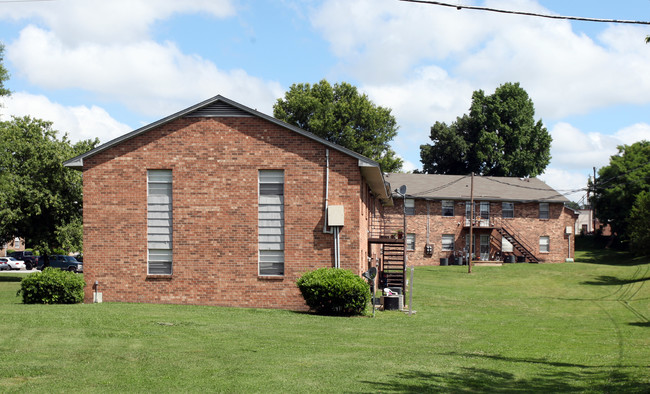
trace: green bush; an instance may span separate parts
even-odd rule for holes
[[[348,270],[333,268],[321,268],[314,271],[308,272],[298,279],[297,284],[308,306],[314,311],[320,314],[333,315],[357,315],[363,313],[370,299],[369,286],[365,280]]]
[[[22,294],[23,303],[28,304],[71,304],[83,302],[85,283],[81,275],[49,267],[40,272],[30,274],[21,281],[21,286],[17,293],[18,297]]]

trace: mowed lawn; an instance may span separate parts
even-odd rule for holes
[[[0,392],[455,392],[603,392],[650,393],[650,260],[612,253],[581,252],[576,259],[588,263],[538,264],[511,264],[500,267],[475,267],[471,275],[465,267],[420,267],[415,270],[413,305],[417,313],[411,317],[401,312],[378,312],[375,317],[338,318],[277,310],[241,309],[195,306],[128,304],[111,303],[76,305],[23,305],[15,295],[21,274],[0,274]]]

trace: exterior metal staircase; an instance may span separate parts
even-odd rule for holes
[[[382,248],[383,276],[386,287],[398,287],[404,290],[405,282],[405,243],[403,239],[398,239],[397,242],[388,243],[383,243]]]
[[[532,248],[530,245],[528,245],[522,240],[517,239],[507,227],[502,225],[502,226],[496,228],[497,231],[511,243],[516,250],[530,262],[539,263],[539,259],[531,252]]]

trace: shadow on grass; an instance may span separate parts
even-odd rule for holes
[[[0,282],[18,282],[22,281],[23,278],[22,277],[12,276],[0,276]]]
[[[632,326],[645,327],[650,328],[650,322],[634,322],[630,323],[627,323]]]
[[[462,368],[461,372],[434,373],[419,371],[411,371],[399,373],[390,377],[388,382],[365,382],[372,384],[377,391],[425,393],[430,392],[471,393],[482,392],[516,393],[529,392],[584,392],[585,390],[597,392],[611,392],[644,393],[650,391],[650,384],[638,380],[629,374],[616,371],[590,371],[543,373],[531,378],[517,378],[514,374],[497,370],[478,368]]]
[[[610,276],[599,276],[593,281],[587,281],[580,283],[587,285],[624,285],[633,283],[644,282],[650,280],[650,277],[643,278],[625,279],[621,279],[616,277]]]
[[[478,358],[512,362],[523,363],[541,364],[554,367],[573,367],[586,369],[587,368],[596,368],[595,366],[591,366],[582,364],[567,363],[561,362],[554,362],[543,359],[520,358],[512,357],[508,357],[497,355],[481,354],[469,353],[447,352],[449,353],[443,353],[443,355],[448,356],[453,356],[467,358]]]
[[[632,253],[624,251],[620,251],[609,249],[589,250],[576,251],[576,261],[582,263],[605,265],[628,266],[636,266],[650,263],[650,259],[646,256],[639,257],[635,257]]]

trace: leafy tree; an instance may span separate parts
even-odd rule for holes
[[[432,144],[421,145],[421,159],[424,173],[461,175],[473,172],[484,176],[512,176],[519,177],[536,176],[542,173],[550,161],[550,147],[552,138],[540,120],[534,121],[534,105],[525,90],[517,83],[507,83],[498,87],[493,95],[486,95],[481,89],[473,93],[469,115],[464,115],[448,126],[445,122],[437,122],[431,127],[430,136]]]
[[[631,210],[628,222],[629,225],[630,249],[640,255],[650,255],[650,193],[646,191],[642,191],[638,196]]]
[[[29,245],[42,253],[49,253],[53,248],[63,246],[68,251],[81,250],[80,240],[82,208],[82,182],[81,173],[62,166],[63,161],[82,153],[98,144],[98,140],[86,140],[73,145],[64,134],[62,138],[57,138],[57,132],[51,128],[53,123],[29,117],[15,117],[10,121],[0,122],[0,241],[10,239],[15,236],[24,237]]]
[[[611,156],[609,165],[601,168],[598,172],[598,176],[594,185],[595,190],[593,199],[593,203],[596,215],[602,222],[610,224],[613,232],[617,233],[624,240],[628,240],[630,235],[627,227],[631,213],[632,207],[643,192],[650,192],[650,141],[641,141],[630,145],[619,146],[617,155]]]
[[[4,87],[4,82],[8,80],[9,78],[9,74],[7,70],[4,66],[3,64],[4,56],[4,45],[0,43],[0,97],[5,96],[9,96],[12,92]]]
[[[401,170],[402,161],[389,146],[389,142],[397,135],[396,121],[389,109],[377,106],[364,94],[360,94],[357,88],[345,82],[332,86],[326,80],[322,80],[313,86],[308,83],[293,84],[283,98],[278,99],[274,106],[274,117],[301,128],[329,141],[345,147],[378,162],[385,173]]]

